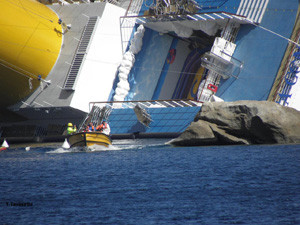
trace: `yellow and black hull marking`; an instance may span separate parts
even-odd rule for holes
[[[70,145],[70,147],[88,147],[94,145],[98,145],[107,147],[112,144],[110,137],[105,134],[98,132],[82,132],[74,134],[73,134],[68,137],[68,141]]]

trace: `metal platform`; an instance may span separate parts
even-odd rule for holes
[[[133,135],[141,137],[173,137],[177,136],[187,128],[194,119],[194,118],[201,108],[202,103],[190,100],[155,100],[151,101],[136,101],[114,102],[95,102],[91,103],[92,107],[96,105],[101,108],[106,107],[111,107],[110,115],[107,118],[110,125],[112,138],[122,138],[129,135]],[[151,121],[147,126],[140,121],[139,120],[134,109],[137,105],[147,112],[147,115]]]

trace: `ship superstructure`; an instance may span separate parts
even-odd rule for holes
[[[2,62],[1,81],[3,96],[8,96],[2,99],[2,107],[9,105],[8,109],[14,113],[22,116],[23,121],[16,124],[7,121],[5,117],[1,117],[1,134],[7,136],[11,135],[20,136],[38,136],[50,134],[61,134],[67,120],[77,124],[83,119],[89,109],[89,102],[102,100],[106,101],[109,97],[117,69],[122,58],[121,41],[119,18],[125,14],[126,10],[122,5],[117,5],[106,2],[67,4],[56,3],[45,5],[33,0],[26,0],[15,3],[6,0],[0,2],[4,6],[0,9],[7,9],[8,15],[1,17],[2,23],[8,25],[1,25],[2,32],[1,57]],[[11,46],[21,49],[17,52],[11,51]],[[14,40],[10,34],[18,31]],[[32,33],[21,33],[27,29]],[[12,16],[15,12],[19,16]],[[9,96],[15,96],[13,100]],[[25,16],[30,17],[28,21]]]
[[[173,0],[90,1],[39,1],[50,5],[46,6],[33,1],[25,0],[46,8],[48,13],[55,16],[49,23],[54,27],[50,29],[57,37],[50,39],[60,46],[58,53],[47,65],[51,68],[48,72],[33,71],[34,77],[25,77],[21,88],[32,90],[10,109],[27,119],[18,125],[23,128],[30,125],[34,135],[39,136],[62,133],[64,126],[67,122],[79,123],[91,109],[88,102],[100,102],[100,107],[109,107],[112,134],[132,134],[151,133],[155,134],[180,133],[192,120],[181,121],[185,114],[189,112],[189,119],[195,116],[202,102],[209,101],[262,100],[270,99],[271,95],[282,94],[271,92],[280,66],[286,64],[282,59],[289,45],[293,46],[293,54],[290,61],[296,57],[297,41],[292,34],[300,27],[294,26],[297,20],[298,4],[296,0],[281,1],[277,0],[218,0],[214,1],[200,0],[171,1]],[[149,114],[151,122],[147,127],[141,124],[134,110],[138,106]],[[296,76],[286,78],[289,84],[296,83]],[[2,136],[8,133],[9,128],[2,127]],[[285,92],[278,97],[292,97]],[[25,65],[38,64],[39,60],[35,59],[35,63],[31,62]],[[44,52],[49,52],[46,47]],[[175,128],[180,119],[180,124]]]
[[[297,17],[298,7],[298,2],[293,0],[284,2],[276,0],[242,1],[220,0],[216,1],[147,1],[143,6],[138,16],[126,16],[123,20],[134,20],[146,28],[144,40],[147,44],[138,55],[146,58],[143,62],[137,61],[128,77],[137,80],[134,91],[127,96],[126,100],[151,99],[156,98],[167,99],[172,98],[178,99],[187,98],[202,101],[209,101],[212,96],[217,96],[226,101],[245,100],[267,100],[274,82],[280,63],[288,45],[298,48],[296,37],[293,42],[291,38]],[[152,82],[153,91],[146,96],[144,90],[138,93],[145,84],[139,80],[150,76],[158,82]],[[155,60],[162,64],[157,71],[157,66]],[[290,83],[294,82],[296,78],[292,77]],[[173,61],[168,60],[173,57]],[[160,74],[155,76],[154,73]]]

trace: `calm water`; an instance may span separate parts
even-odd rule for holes
[[[148,224],[300,224],[300,145],[278,146],[237,146],[215,147],[193,147],[175,148],[164,144],[166,140],[147,140],[141,141],[123,140],[114,142],[114,147],[109,151],[98,150],[91,152],[80,152],[81,149],[63,150],[61,146],[35,147],[27,151],[23,148],[12,149],[0,153],[0,224]]]

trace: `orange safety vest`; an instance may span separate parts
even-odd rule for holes
[[[103,130],[107,128],[107,124],[105,121],[104,125],[102,124],[98,125],[96,129],[98,131],[99,131]]]

